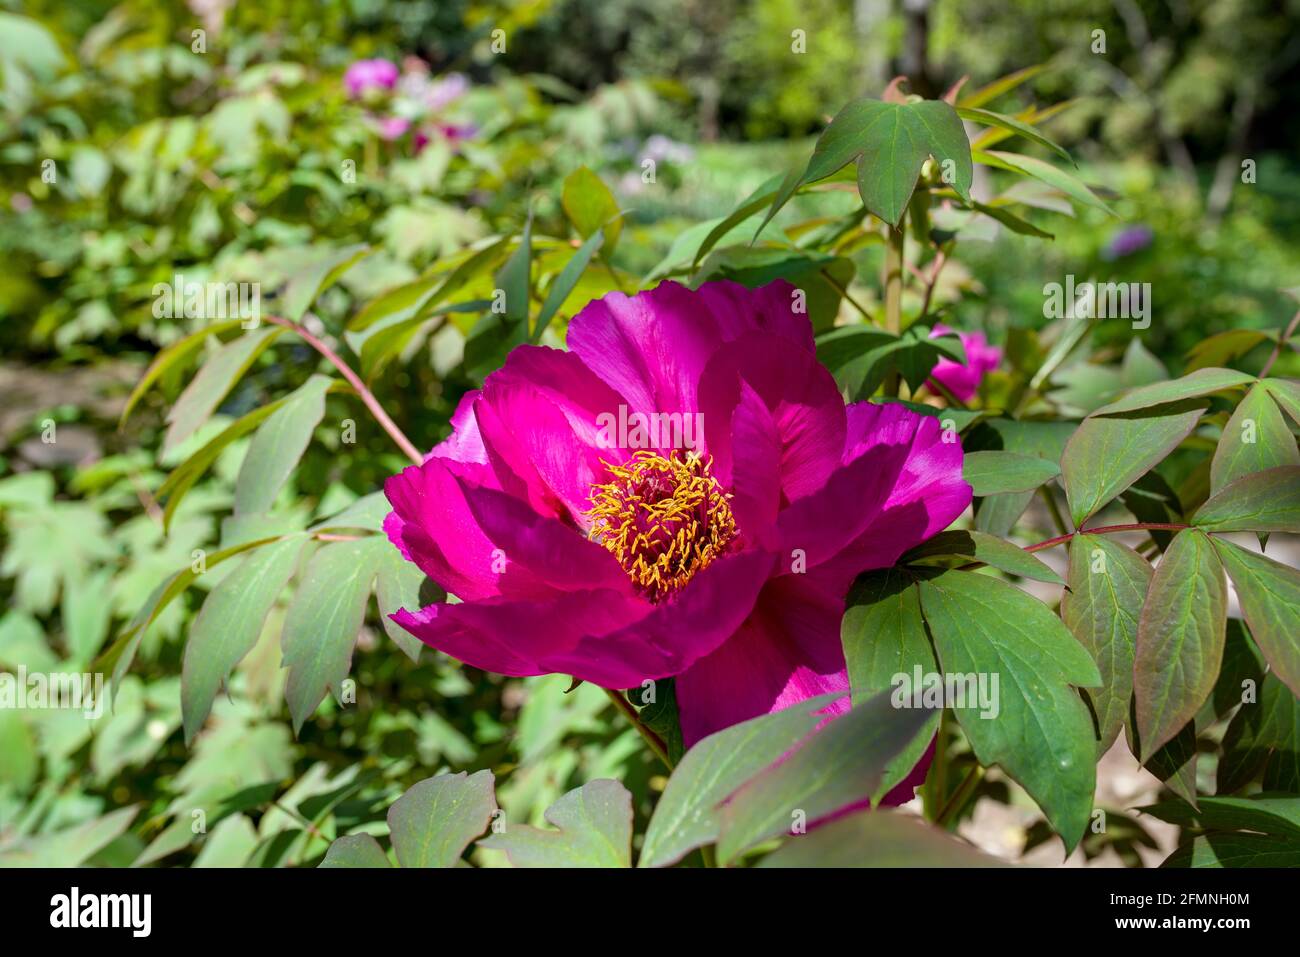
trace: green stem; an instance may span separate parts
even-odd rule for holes
[[[899,227],[888,227],[888,234],[884,267],[883,285],[884,289],[884,312],[885,330],[894,335],[899,335],[901,331],[901,315],[904,260],[905,234],[903,221],[900,219]],[[885,384],[885,391],[888,396],[898,397],[900,388],[900,376],[898,371],[890,374]]]
[[[673,769],[673,764],[669,758],[665,742],[651,729],[643,723],[637,711],[621,692],[611,689],[603,689],[609,698],[628,719],[650,748],[660,759],[669,770]]]
[[[940,812],[935,823],[940,827],[947,828],[956,817],[965,807],[972,793],[982,777],[983,768],[976,764],[967,775]]]
[[[901,305],[904,263],[904,248],[905,232],[902,220],[898,227],[889,227],[889,231],[886,251],[883,282],[885,294],[885,329],[896,335],[901,332]]]
[[[290,330],[310,345],[337,369],[357,393],[370,412],[398,446],[417,467],[423,463],[423,456],[385,411],[371,391],[354,371],[324,342],[297,323],[278,316],[266,316],[266,321]]]
[[[1039,491],[1047,506],[1058,532],[1062,534],[1069,534],[1069,528],[1048,485],[1044,485],[1039,487]]]
[[[1069,542],[1077,534],[1108,534],[1126,531],[1158,530],[1179,531],[1192,527],[1186,524],[1172,523],[1133,523],[1082,529],[1028,546],[1024,546],[1024,550],[1031,553]]]

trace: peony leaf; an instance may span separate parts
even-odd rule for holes
[[[1223,488],[1202,505],[1192,517],[1192,523],[1205,531],[1249,531],[1266,532],[1275,531],[1300,532],[1300,466],[1283,466],[1245,475]]]
[[[1091,656],[1043,603],[1008,583],[962,571],[950,571],[919,583],[923,612],[933,638],[943,674],[999,676],[995,713],[988,716],[977,702],[953,711],[982,765],[999,764],[1040,806],[1070,852],[1082,836],[1090,814],[1095,781],[1096,746],[1092,720],[1082,699],[1070,686],[1098,687],[1102,679]]]
[[[1067,443],[1061,458],[1061,468],[1072,519],[1077,527],[1135,482],[1177,447],[1196,426],[1203,412],[1202,406],[1172,405],[1160,410],[1114,416],[1100,416],[1095,413],[1084,420]]]
[[[1300,695],[1300,571],[1221,539],[1213,539],[1214,545],[1236,591],[1242,611],[1255,640],[1272,670],[1295,694]]]
[[[782,846],[759,863],[758,867],[905,868],[997,868],[1011,866],[1002,861],[982,853],[963,841],[916,818],[898,812],[864,811],[827,824],[806,834],[790,837]]]
[[[876,793],[889,763],[906,747],[933,714],[926,708],[895,709],[888,693],[882,693],[829,722],[795,751],[744,784],[720,808],[721,831],[717,847],[719,861],[728,865],[757,844],[786,833],[796,824],[812,824]]]
[[[326,394],[334,381],[327,376],[313,375],[287,398],[257,429],[241,466],[236,482],[234,511],[238,514],[267,512],[272,508],[279,492],[309,445],[315,428],[324,416]]]
[[[861,576],[848,596],[848,608],[842,620],[841,637],[854,702],[862,703],[896,685],[898,675],[906,675],[910,681],[917,666],[924,673],[934,672],[937,668],[926,632],[917,590],[911,576],[899,569],[888,569]],[[934,712],[915,736],[887,766],[872,799],[876,803],[904,780],[924,754],[937,729],[940,714]]]
[[[972,493],[976,498],[1001,493],[1031,491],[1060,475],[1060,468],[1053,462],[1034,456],[1002,451],[975,451],[966,453],[963,459],[963,476],[972,488]]]
[[[760,716],[707,736],[689,750],[673,772],[648,826],[638,863],[638,867],[660,867],[673,864],[694,848],[716,841],[719,829],[716,806],[726,797],[797,744],[823,719],[814,712],[835,700],[839,695],[824,695],[767,715]]]
[[[164,454],[174,449],[204,423],[256,359],[284,331],[280,326],[253,330],[220,346],[207,358],[167,415],[169,426],[163,445]]]
[[[370,591],[381,558],[393,546],[382,536],[372,536],[358,540],[331,542],[318,549],[308,563],[287,612],[281,639],[282,663],[288,670],[286,693],[296,734],[331,689],[337,694],[350,668],[354,645],[363,622]]]
[[[487,829],[497,808],[493,773],[487,769],[474,773],[442,774],[417,783],[405,792],[390,808],[387,816],[394,850],[400,866],[404,868],[448,868],[456,866],[467,846]]]
[[[255,647],[267,615],[294,573],[305,539],[299,536],[291,536],[260,548],[243,558],[230,574],[223,578],[208,596],[191,626],[182,664],[181,700],[186,743],[192,742],[208,715],[216,695],[234,668]]]
[[[1070,541],[1068,587],[1062,599],[1061,616],[1070,631],[1092,656],[1101,674],[1101,687],[1083,692],[1091,703],[1100,731],[1098,757],[1107,751],[1128,719],[1132,692],[1133,668],[1139,615],[1153,572],[1150,564],[1133,550],[1105,536],[1078,534]]]
[[[542,829],[520,824],[478,842],[479,847],[504,851],[513,866],[519,868],[556,867],[605,868],[627,868],[631,866],[632,796],[618,781],[598,778],[566,794],[546,810],[544,819],[559,830]]]
[[[341,837],[332,842],[324,858],[318,866],[324,868],[390,868],[391,864],[377,840],[371,834],[359,833]]]
[[[1154,573],[1139,620],[1135,652],[1134,681],[1136,726],[1140,739],[1140,760],[1145,761],[1192,720],[1212,691],[1222,660],[1225,638],[1227,598],[1223,568],[1207,535],[1191,528],[1177,534]]]

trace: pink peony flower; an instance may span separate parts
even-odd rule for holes
[[[952,359],[941,359],[930,374],[931,378],[947,389],[963,403],[974,397],[985,374],[998,366],[1002,356],[1002,348],[990,345],[982,332],[959,332],[958,335],[965,349],[968,361],[964,365]],[[931,339],[955,331],[942,324],[936,324],[930,334]]]
[[[405,118],[396,116],[391,116],[375,120],[375,126],[380,138],[389,141],[399,139],[410,129],[410,121]]]
[[[398,67],[390,61],[382,59],[357,60],[349,66],[344,77],[344,84],[350,97],[359,98],[371,90],[391,89],[396,85],[399,75]]]
[[[568,327],[569,351],[524,345],[458,405],[451,434],[423,462],[388,479],[386,533],[403,555],[462,602],[399,610],[392,619],[431,646],[476,667],[512,676],[564,673],[617,690],[674,675],[682,730],[688,746],[714,731],[822,693],[849,688],[839,631],[846,593],[858,573],[892,565],[904,551],[947,527],[971,502],[959,443],[942,441],[939,421],[894,404],[844,403],[832,377],[815,357],[810,321],[791,310],[793,287],[780,281],[754,291],[724,280],[692,291],[672,281],[631,297],[615,293],[586,305]],[[847,711],[847,697],[827,712]]]

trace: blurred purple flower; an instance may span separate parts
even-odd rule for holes
[[[428,108],[432,111],[440,111],[466,93],[469,87],[469,82],[464,75],[457,73],[450,73],[432,84],[425,95],[425,101]]]
[[[390,61],[382,58],[356,61],[349,66],[344,77],[344,84],[350,97],[359,98],[371,90],[384,89],[391,89],[396,85],[399,75],[398,67]]]
[[[1154,231],[1144,223],[1119,229],[1113,234],[1101,254],[1104,260],[1111,261],[1128,256],[1140,251],[1150,245],[1154,237]]]
[[[945,388],[961,401],[966,402],[974,397],[985,374],[996,368],[1002,357],[1002,348],[989,345],[983,332],[956,332],[966,351],[967,363],[963,364],[947,358],[941,359],[930,374],[930,378]],[[930,334],[931,338],[954,333],[952,329],[942,324],[936,324]]]

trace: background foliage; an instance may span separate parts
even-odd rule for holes
[[[454,404],[522,340],[562,343],[565,321],[590,298],[664,279],[791,280],[807,290],[821,356],[851,398],[904,396],[951,417],[985,471],[970,526],[858,585],[844,627],[859,723],[836,723],[843,742],[888,724],[867,640],[886,633],[927,660],[983,667],[1005,633],[981,634],[949,608],[991,601],[986,623],[1042,618],[1037,680],[1052,688],[991,727],[934,717],[939,756],[921,798],[932,824],[854,815],[760,859],[763,864],[829,862],[847,846],[877,862],[993,863],[940,832],[968,825],[980,803],[1032,809],[1024,849],[1048,840],[1110,862],[1154,862],[1151,817],[1179,827],[1174,864],[1291,853],[1300,799],[1296,565],[1299,362],[1286,339],[1300,254],[1294,108],[1299,57],[1295,3],[1015,3],[843,4],[778,0],[388,4],[367,1],[27,3],[0,11],[0,517],[0,667],[112,673],[116,707],[93,722],[74,712],[0,712],[0,862],[283,866],[392,860],[404,867],[454,863],[477,837],[476,864],[741,862],[773,847],[772,807],[835,808],[838,795],[766,767],[794,743],[825,749],[804,709],[700,743],[671,778],[601,690],[557,676],[520,680],[479,673],[415,645],[380,613],[430,591],[374,534],[386,508],[376,490],[407,458],[300,330],[338,350],[419,449],[445,437]],[[900,173],[891,196],[857,190],[858,139],[827,161],[826,119],[883,92],[894,74],[931,102],[969,73],[959,97],[967,132],[922,149],[920,181]],[[380,137],[380,105],[349,98],[341,77],[354,59],[379,56],[470,83],[437,120],[474,130],[465,140]],[[1044,284],[1066,278],[1151,282],[1157,306],[1147,330],[1120,319],[1071,324],[1044,315]],[[155,286],[186,280],[260,283],[263,309],[298,328],[157,316]],[[1093,831],[1094,720],[1104,744],[1121,736],[1165,788],[1151,815],[1109,806],[1107,828]],[[1006,356],[967,410],[924,388],[927,372],[956,340],[925,338],[934,321],[987,333]],[[851,785],[874,794],[895,776],[918,728],[874,731]],[[1049,567],[1015,547],[1049,538],[1061,530],[1138,521],[1197,526],[1128,536],[1077,536]],[[1187,687],[1164,688],[1159,643],[1196,654]],[[438,857],[414,857],[437,802],[455,800]],[[711,749],[746,757],[706,789],[695,780]],[[1097,551],[1121,572],[1121,596],[1088,588]],[[967,136],[976,161],[947,180],[934,159],[960,157]],[[498,287],[529,308],[497,316],[488,305]],[[988,149],[1029,157],[1029,177],[1007,170]],[[577,806],[599,821],[600,843],[574,823]],[[1031,742],[1032,724],[1050,711],[1056,733]],[[902,171],[910,158],[870,149],[872,160]],[[1244,418],[1260,423],[1261,442],[1238,442]],[[1258,685],[1258,703],[1240,705],[1241,681]],[[1280,566],[1245,550],[1259,536]],[[805,30],[809,54],[791,53],[793,30]],[[895,247],[883,222],[907,223]],[[726,820],[709,810],[735,792]],[[1167,693],[1182,709],[1146,707]],[[498,807],[513,826],[492,834]],[[1147,454],[1112,455],[1119,441]]]

